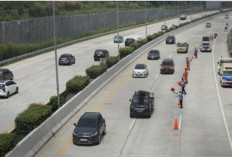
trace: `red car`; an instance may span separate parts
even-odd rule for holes
[[[172,58],[167,58],[163,60],[161,65],[159,66],[161,66],[160,70],[160,74],[173,74],[175,71],[175,66],[174,62]]]

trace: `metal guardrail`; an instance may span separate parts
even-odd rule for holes
[[[165,34],[149,42],[138,49],[131,54],[121,60],[115,65],[109,69],[107,71],[92,82],[84,89],[67,102],[58,110],[53,114],[48,119],[26,136],[23,140],[19,142],[13,150],[6,155],[6,157],[30,157],[32,156],[43,147],[43,146],[74,114],[79,110],[98,92],[110,81],[115,77],[123,70],[133,62],[139,57],[145,53],[155,45],[161,42],[167,37],[169,33],[176,34],[182,31],[190,28],[204,22],[213,19],[209,17],[198,21],[196,21]]]
[[[31,52],[15,57],[1,61],[0,62],[0,66],[19,60],[23,59],[24,58],[28,58],[28,57],[37,55],[54,50],[54,46],[50,46],[50,47],[45,48]],[[102,33],[101,33],[94,35],[85,37],[78,39],[72,40],[61,44],[57,44],[57,48],[65,47],[66,46],[77,43],[83,41],[99,37],[111,34],[117,32],[117,30],[112,30],[114,31],[110,31]],[[119,29],[119,31],[122,31],[135,28],[159,22],[164,20],[164,19],[159,19],[161,20],[156,20],[151,22],[140,24],[133,26],[128,27]],[[167,18],[165,20],[172,19],[177,17],[178,16],[175,16]]]

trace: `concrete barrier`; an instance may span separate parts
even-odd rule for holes
[[[35,129],[22,140],[16,146],[13,150],[6,155],[6,157],[29,157],[33,156],[36,152],[40,150],[43,146],[62,126],[79,110],[99,91],[110,81],[115,77],[124,69],[137,59],[139,57],[150,50],[154,46],[161,42],[170,34],[176,34],[182,31],[209,20],[213,17],[209,17],[204,19],[203,19],[184,26],[175,30],[165,34],[151,41],[145,45],[135,51],[135,52],[121,60],[121,61],[109,69],[103,74],[93,81],[83,90],[76,95],[65,104],[50,117],[38,127]]]

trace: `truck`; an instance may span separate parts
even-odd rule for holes
[[[225,67],[222,72],[222,76],[220,77],[220,81],[221,87],[232,87],[232,67]]]
[[[232,58],[225,58],[221,57],[218,61],[217,64],[218,62],[218,74],[221,75],[222,75],[222,71],[224,68],[225,67],[227,66],[225,64],[228,63],[230,64],[229,66],[228,64],[229,68],[231,64],[232,66]]]

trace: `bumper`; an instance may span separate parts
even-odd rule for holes
[[[187,53],[187,50],[177,50],[177,53]]]
[[[148,110],[144,109],[139,108],[141,109],[131,109],[130,111],[130,115],[135,116],[139,116],[137,117],[142,116],[149,116],[150,115],[150,111],[147,109]]]
[[[211,49],[202,49],[199,51],[204,52],[211,52]]]
[[[147,59],[150,60],[158,60],[160,58],[158,57],[149,57],[148,55]]]
[[[7,95],[8,94],[2,91],[0,91],[0,97],[6,97]]]
[[[221,81],[221,86],[224,87],[232,87],[232,82],[225,81]]]
[[[133,73],[132,76],[134,78],[143,78],[147,77],[147,74],[142,74],[144,73],[141,74],[137,74]]]
[[[89,145],[94,144],[98,142],[97,139],[98,141],[98,136],[97,135],[95,136],[84,137],[76,136],[73,135],[73,143],[77,145],[79,144],[82,145]]]
[[[174,72],[174,70],[172,69],[161,69],[160,72],[162,74],[173,74]]]
[[[98,57],[94,57],[94,61],[100,61],[100,58],[105,58],[100,56]]]

